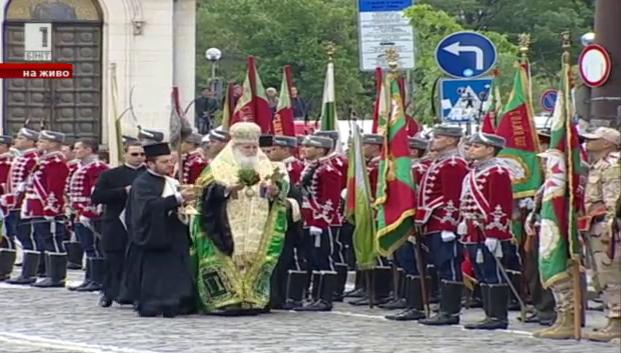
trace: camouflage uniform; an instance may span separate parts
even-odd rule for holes
[[[608,341],[612,338],[621,336],[620,326],[621,318],[621,243],[610,227],[615,218],[615,207],[621,191],[621,177],[620,154],[618,151],[610,153],[594,163],[590,168],[586,188],[586,209],[587,215],[592,215],[589,233],[592,238],[592,249],[598,272],[599,280],[603,290],[603,299],[606,306],[609,320],[608,328],[612,329],[610,322],[616,323],[614,328],[616,334],[609,330],[599,330],[595,333],[589,334],[589,338],[596,340]],[[607,336],[605,332],[612,334]]]

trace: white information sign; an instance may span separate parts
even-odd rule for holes
[[[400,0],[396,1],[386,0],[359,0],[359,16],[358,20],[359,34],[360,67],[362,71],[374,71],[378,66],[387,69],[386,50],[393,47],[399,55],[399,69],[414,69],[414,34],[412,26],[409,21],[404,15],[404,10],[412,4],[412,0]]]
[[[24,23],[24,61],[52,61],[52,23]]]

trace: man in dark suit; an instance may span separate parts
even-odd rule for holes
[[[127,232],[119,217],[125,207],[128,193],[135,178],[145,170],[144,164],[145,156],[143,148],[138,141],[125,143],[124,150],[124,164],[120,166],[102,173],[98,180],[92,195],[93,204],[101,204],[105,206],[102,225],[102,249],[104,253],[104,259],[105,273],[102,293],[99,303],[102,307],[108,307],[115,301],[126,305],[119,297],[119,293],[124,269],[124,260],[127,243]]]

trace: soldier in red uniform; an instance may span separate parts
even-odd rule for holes
[[[340,224],[341,218],[339,211],[342,202],[341,195],[341,182],[343,176],[340,170],[335,168],[326,156],[333,147],[332,139],[320,136],[308,136],[303,142],[303,149],[308,162],[302,174],[301,184],[303,193],[302,213],[304,222],[304,236],[307,243],[307,252],[309,256],[309,263],[312,274],[312,302],[295,310],[310,311],[328,311],[332,309],[332,302],[337,279],[332,251],[334,242],[333,224]]]
[[[337,215],[331,225],[331,229],[333,236],[333,249],[332,254],[333,260],[337,274],[337,281],[334,300],[342,301],[347,275],[348,268],[347,259],[347,239],[352,237],[353,229],[347,225],[344,219],[344,201],[343,199],[336,211]],[[341,181],[335,185],[340,191],[341,195],[345,195],[344,191],[347,186],[348,163],[346,155],[342,153],[340,146],[339,132],[334,130],[327,130],[323,131],[316,131],[313,136],[320,136],[330,138],[333,144],[331,149],[325,157],[326,162],[331,164],[334,169],[338,170],[341,175]],[[345,222],[345,227],[342,226]]]
[[[385,316],[388,320],[405,321],[418,320],[424,318],[422,294],[421,289],[421,275],[416,262],[414,244],[407,240],[395,253],[395,259],[400,270],[400,276],[402,276],[399,287],[400,292],[397,300],[386,304],[382,308],[393,309],[405,308],[404,310],[395,314]],[[414,184],[417,185],[433,160],[425,156],[428,149],[429,141],[420,137],[411,137],[408,141],[408,145],[412,162],[412,171]],[[425,258],[423,263],[427,263],[429,259]],[[427,271],[428,276],[431,271],[429,267]]]
[[[7,280],[7,283],[14,284],[30,284],[36,282],[36,274],[39,269],[40,259],[40,253],[43,249],[42,245],[35,239],[32,225],[29,220],[23,220],[20,215],[26,189],[27,182],[36,166],[38,157],[36,146],[36,142],[38,139],[38,132],[25,128],[21,128],[17,135],[14,146],[21,154],[13,160],[11,167],[10,176],[7,191],[2,197],[2,206],[7,209],[9,213],[6,219],[6,223],[7,233],[11,239],[15,235],[22,245],[23,252],[22,269],[21,273],[18,277]]]
[[[13,240],[9,234],[2,233],[4,234],[0,234],[0,281],[6,280],[9,276],[12,270],[16,255],[14,247]],[[0,195],[3,195],[7,190],[7,184],[9,180],[9,174],[12,161],[13,158],[10,150],[13,140],[11,136],[0,136]],[[8,210],[0,204],[0,215],[1,219],[5,219],[8,214]]]
[[[298,185],[300,182],[302,172],[304,168],[304,163],[295,157],[295,150],[298,144],[295,137],[277,135],[273,137],[273,144],[270,156],[271,160],[280,161],[284,163],[287,169],[289,176],[291,185]]]
[[[450,325],[459,323],[463,285],[463,278],[461,270],[462,254],[462,248],[456,233],[458,222],[462,180],[468,172],[467,162],[459,155],[457,146],[462,135],[461,127],[456,127],[439,125],[433,129],[433,136],[430,149],[438,154],[422,177],[418,186],[418,206],[415,218],[417,223],[421,225],[424,238],[424,242],[430,253],[430,260],[435,266],[440,282],[439,294],[440,294],[439,312],[436,316],[418,321],[426,325]]]
[[[463,181],[460,211],[462,219],[457,231],[462,235],[470,258],[473,263],[476,276],[479,282],[486,316],[484,320],[478,323],[465,325],[466,329],[506,329],[508,325],[507,313],[509,297],[509,288],[505,278],[501,275],[495,257],[505,261],[515,257],[515,248],[511,243],[512,236],[510,227],[513,203],[512,184],[509,170],[495,157],[505,144],[504,137],[479,132],[471,137],[468,156],[473,162],[472,169]]]
[[[181,184],[187,185],[191,184],[195,184],[196,179],[198,178],[203,170],[207,165],[206,161],[203,158],[199,149],[201,142],[202,136],[197,134],[191,134],[183,141],[181,147],[182,153],[181,167],[182,165],[182,180],[180,180]]]
[[[272,309],[293,309],[302,306],[307,274],[306,257],[304,251],[303,232],[301,212],[302,196],[301,188],[294,180],[299,180],[303,165],[292,154],[297,146],[297,139],[293,137],[280,135],[272,136],[268,138],[261,135],[260,142],[260,148],[269,150],[269,157],[272,162],[287,170],[289,177],[290,185],[287,197],[287,230],[285,236],[284,245],[277,264],[272,273],[270,305]]]
[[[81,246],[75,235],[75,213],[70,204],[69,199],[69,192],[70,180],[79,167],[79,160],[74,158],[73,150],[73,146],[70,147],[70,153],[65,149],[66,145],[64,145],[62,150],[66,160],[69,172],[65,185],[65,205],[66,227],[68,234],[64,243],[65,249],[67,253],[67,268],[70,269],[77,270],[82,269],[83,259],[83,251]]]
[[[99,220],[101,213],[99,208],[91,202],[91,196],[100,174],[109,169],[107,165],[98,160],[97,156],[98,150],[98,143],[91,139],[80,139],[75,143],[74,150],[75,156],[80,162],[79,168],[73,175],[70,181],[69,193],[71,206],[75,212],[76,216],[75,229],[76,235],[87,257],[87,266],[84,282],[78,286],[69,288],[70,290],[83,291],[96,291],[101,289],[105,271],[103,258],[99,243],[100,241]]]
[[[45,278],[33,284],[33,286],[42,288],[51,287],[65,287],[67,256],[63,243],[64,233],[64,194],[68,171],[67,164],[61,149],[65,137],[63,133],[46,130],[40,132],[37,144],[39,150],[42,154],[27,184],[24,202],[22,206],[21,215],[22,219],[27,220],[32,223],[35,237],[38,243],[43,245],[45,266],[46,271]]]

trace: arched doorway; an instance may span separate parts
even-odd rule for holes
[[[49,61],[71,63],[74,68],[74,78],[61,80],[23,79],[3,80],[3,123],[5,133],[13,134],[26,123],[31,127],[38,129],[42,127],[66,133],[68,138],[93,137],[101,141],[102,118],[102,12],[96,0],[13,0],[7,5],[3,31],[4,45],[3,52],[4,62]],[[32,42],[32,37],[39,31],[43,46],[49,37],[49,50],[42,52],[25,51],[25,41]],[[46,34],[49,28],[51,37]]]

